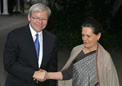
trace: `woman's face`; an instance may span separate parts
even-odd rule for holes
[[[97,42],[99,39],[101,35],[101,33],[100,33],[97,35],[93,33],[93,28],[89,27],[83,27],[82,30],[82,38],[84,45],[84,47],[88,49],[92,49],[97,48]]]

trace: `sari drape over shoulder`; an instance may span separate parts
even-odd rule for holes
[[[119,86],[119,82],[118,77],[116,70],[116,69],[109,53],[98,43],[98,47],[96,53],[96,65],[97,77],[99,85],[100,86]],[[66,64],[63,68],[62,70],[66,70],[70,65],[77,55],[83,50],[84,46],[83,44],[81,45],[79,45],[73,48],[73,50],[71,52],[70,57]],[[72,86],[72,79],[68,80],[64,80],[58,81],[58,86]]]

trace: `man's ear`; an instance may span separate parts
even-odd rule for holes
[[[31,17],[29,13],[28,15],[28,20],[29,22]]]

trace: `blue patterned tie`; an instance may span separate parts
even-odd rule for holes
[[[38,60],[39,58],[39,56],[40,46],[38,38],[38,34],[34,35],[36,36],[35,45],[37,56]]]

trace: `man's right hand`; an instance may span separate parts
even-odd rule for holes
[[[44,70],[40,69],[39,71],[35,71],[33,76],[34,80],[37,80],[41,82],[45,81],[47,77],[47,72]]]

